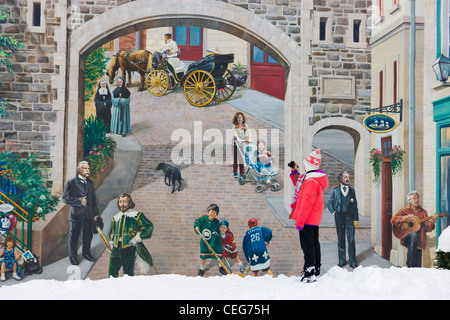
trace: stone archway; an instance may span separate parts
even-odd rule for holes
[[[303,102],[308,101],[309,96],[301,94],[307,89],[307,77],[311,71],[307,61],[302,61],[301,57],[305,54],[306,46],[301,46],[280,30],[256,14],[235,5],[211,0],[196,1],[192,0],[185,1],[183,5],[170,3],[162,3],[156,0],[137,0],[113,9],[92,19],[73,32],[69,39],[67,75],[68,82],[67,86],[65,136],[66,136],[64,149],[65,169],[64,176],[66,180],[70,178],[82,153],[83,139],[78,139],[82,135],[84,106],[82,88],[84,88],[84,59],[93,50],[99,46],[120,36],[133,32],[157,27],[179,25],[192,25],[205,27],[222,31],[232,34],[262,48],[287,69],[285,107],[285,135],[286,139],[285,158],[297,158],[301,156],[306,134],[309,111],[304,111],[300,107]],[[285,188],[285,197],[289,198],[290,188]],[[312,1],[305,1],[305,5],[312,7]],[[294,124],[291,119],[297,119]],[[309,104],[303,103],[308,108]],[[285,181],[290,178],[286,176]]]
[[[354,165],[355,178],[354,179],[354,186],[357,191],[358,189],[357,196],[359,214],[370,218],[371,214],[371,171],[369,162],[370,142],[370,134],[361,124],[354,120],[341,117],[334,117],[332,118],[326,118],[319,121],[309,128],[307,145],[311,146],[313,138],[318,132],[329,129],[334,129],[344,131],[352,136],[354,143],[355,158]]]

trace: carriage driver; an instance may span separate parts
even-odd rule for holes
[[[168,57],[171,57],[171,55],[177,56],[176,55],[178,52],[178,47],[176,43],[172,38],[172,34],[168,33],[167,32],[164,36],[164,43],[161,48],[159,52],[157,51],[154,52],[153,57],[154,65],[159,66],[163,60],[163,54],[167,54]]]
[[[170,33],[166,33],[164,36],[164,43],[160,50],[160,52],[165,53],[170,56],[170,55],[179,53],[178,52],[178,48],[177,43],[173,40],[172,39],[172,34]]]

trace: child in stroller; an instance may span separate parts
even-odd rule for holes
[[[264,174],[275,174],[272,165],[275,160],[275,155],[273,155],[270,151],[269,152],[265,146],[265,142],[262,140],[258,140],[257,145],[257,165],[259,173]]]
[[[239,176],[238,182],[241,186],[247,182],[255,182],[256,186],[255,191],[259,193],[265,190],[265,185],[269,185],[272,191],[276,191],[280,190],[280,185],[275,177],[276,173],[272,166],[275,156],[265,148],[265,144],[264,141],[258,141],[258,147],[253,143],[249,143],[244,147],[245,155],[243,155],[245,162],[246,174]],[[238,147],[239,152],[243,152],[239,149]]]

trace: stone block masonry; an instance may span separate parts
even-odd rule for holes
[[[0,119],[0,139],[5,139],[7,143],[12,143],[14,148],[24,156],[28,156],[32,153],[39,152],[38,161],[43,162],[47,167],[52,168],[50,149],[54,142],[50,132],[50,126],[57,121],[58,114],[54,109],[55,91],[52,87],[52,76],[60,74],[60,67],[54,63],[54,55],[56,51],[55,34],[55,28],[59,26],[61,22],[60,18],[55,17],[54,1],[46,1],[44,5],[46,33],[31,32],[27,20],[28,1],[0,0],[0,9],[9,10],[10,14],[7,20],[0,22],[0,35],[6,37],[13,37],[24,45],[15,55],[11,57],[13,73],[8,73],[4,66],[0,66],[0,96],[8,101],[8,116]]]

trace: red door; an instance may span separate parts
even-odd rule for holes
[[[182,49],[182,54],[180,58],[181,60],[190,61],[197,61],[203,57],[203,29],[200,27],[182,27],[178,26],[173,28],[174,41],[177,43],[179,49]]]
[[[390,259],[390,254],[392,247],[392,226],[390,222],[392,218],[392,180],[391,165],[389,157],[389,153],[392,148],[392,141],[391,137],[382,138],[382,152],[383,156],[382,169],[382,233],[382,257],[388,260]]]
[[[252,45],[251,48],[251,63],[250,76],[251,88],[265,93],[283,100],[285,99],[285,70],[279,63],[259,48]]]

